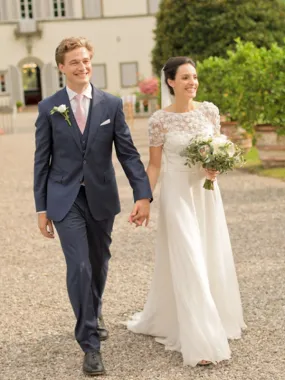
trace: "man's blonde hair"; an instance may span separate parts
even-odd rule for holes
[[[87,49],[90,53],[92,59],[94,51],[92,44],[86,38],[82,37],[71,37],[63,40],[60,43],[56,49],[55,55],[55,59],[58,66],[60,64],[64,64],[64,62],[65,54],[75,49],[83,47]]]

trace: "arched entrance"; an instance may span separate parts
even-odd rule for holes
[[[23,64],[21,68],[22,74],[22,79],[24,94],[24,101],[25,105],[35,105],[39,103],[42,99],[42,93],[41,74],[41,70],[38,64],[32,61]]]

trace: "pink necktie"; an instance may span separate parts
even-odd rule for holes
[[[82,134],[84,133],[84,131],[86,123],[86,118],[83,106],[83,99],[84,95],[82,94],[77,94],[75,97],[77,103],[75,115],[76,120],[79,128]]]

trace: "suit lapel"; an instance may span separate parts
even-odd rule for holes
[[[78,132],[78,126],[75,118],[73,113],[69,98],[67,93],[66,88],[63,88],[58,94],[58,104],[55,105],[58,106],[62,104],[65,104],[69,109],[69,117],[71,122],[71,126],[69,126],[62,116],[62,118],[64,122],[65,122],[67,126],[66,130],[70,133],[71,133],[80,151],[82,151],[82,147],[80,139],[80,135]]]
[[[92,85],[92,97],[90,105],[91,108],[90,113],[90,119],[89,121],[90,125],[89,134],[87,142],[86,153],[87,154],[91,144],[95,137],[101,122],[108,118],[107,116],[104,120],[104,115],[108,116],[107,111],[105,107],[105,103],[103,93],[98,90]]]
[[[92,85],[92,98],[90,102],[90,115],[89,120],[90,126],[88,140],[87,139],[86,155],[90,147],[90,146],[95,137],[101,123],[105,120],[109,118],[108,109],[107,109],[103,93],[97,89]],[[72,109],[69,98],[67,92],[65,88],[58,92],[57,103],[55,106],[60,106],[58,105],[65,104],[69,109],[69,115],[71,123],[71,127],[64,119],[62,115],[61,117],[63,122],[66,124],[68,133],[71,133],[77,145],[82,153],[82,147],[80,139],[79,127],[78,126],[74,115]]]

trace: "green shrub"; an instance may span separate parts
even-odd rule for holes
[[[200,85],[198,96],[198,100],[208,100],[212,101],[219,107],[222,114],[229,114],[230,118],[237,121],[251,133],[255,124],[270,124],[279,127],[278,132],[285,133],[285,74],[284,70],[285,64],[285,47],[274,44],[268,49],[264,48],[258,48],[251,42],[243,43],[238,39],[236,42],[236,49],[228,52],[228,58],[214,58],[210,57],[198,65],[198,70]]]
[[[161,0],[160,9],[156,16],[157,25],[154,31],[155,37],[155,45],[152,54],[152,62],[155,74],[159,75],[163,65],[170,56],[190,55],[195,60],[200,62],[211,56],[227,57],[227,50],[233,49],[235,45],[235,39],[239,37],[244,41],[251,41],[258,47],[270,47],[274,42],[281,44],[284,38],[285,24],[285,3],[277,0]]]

